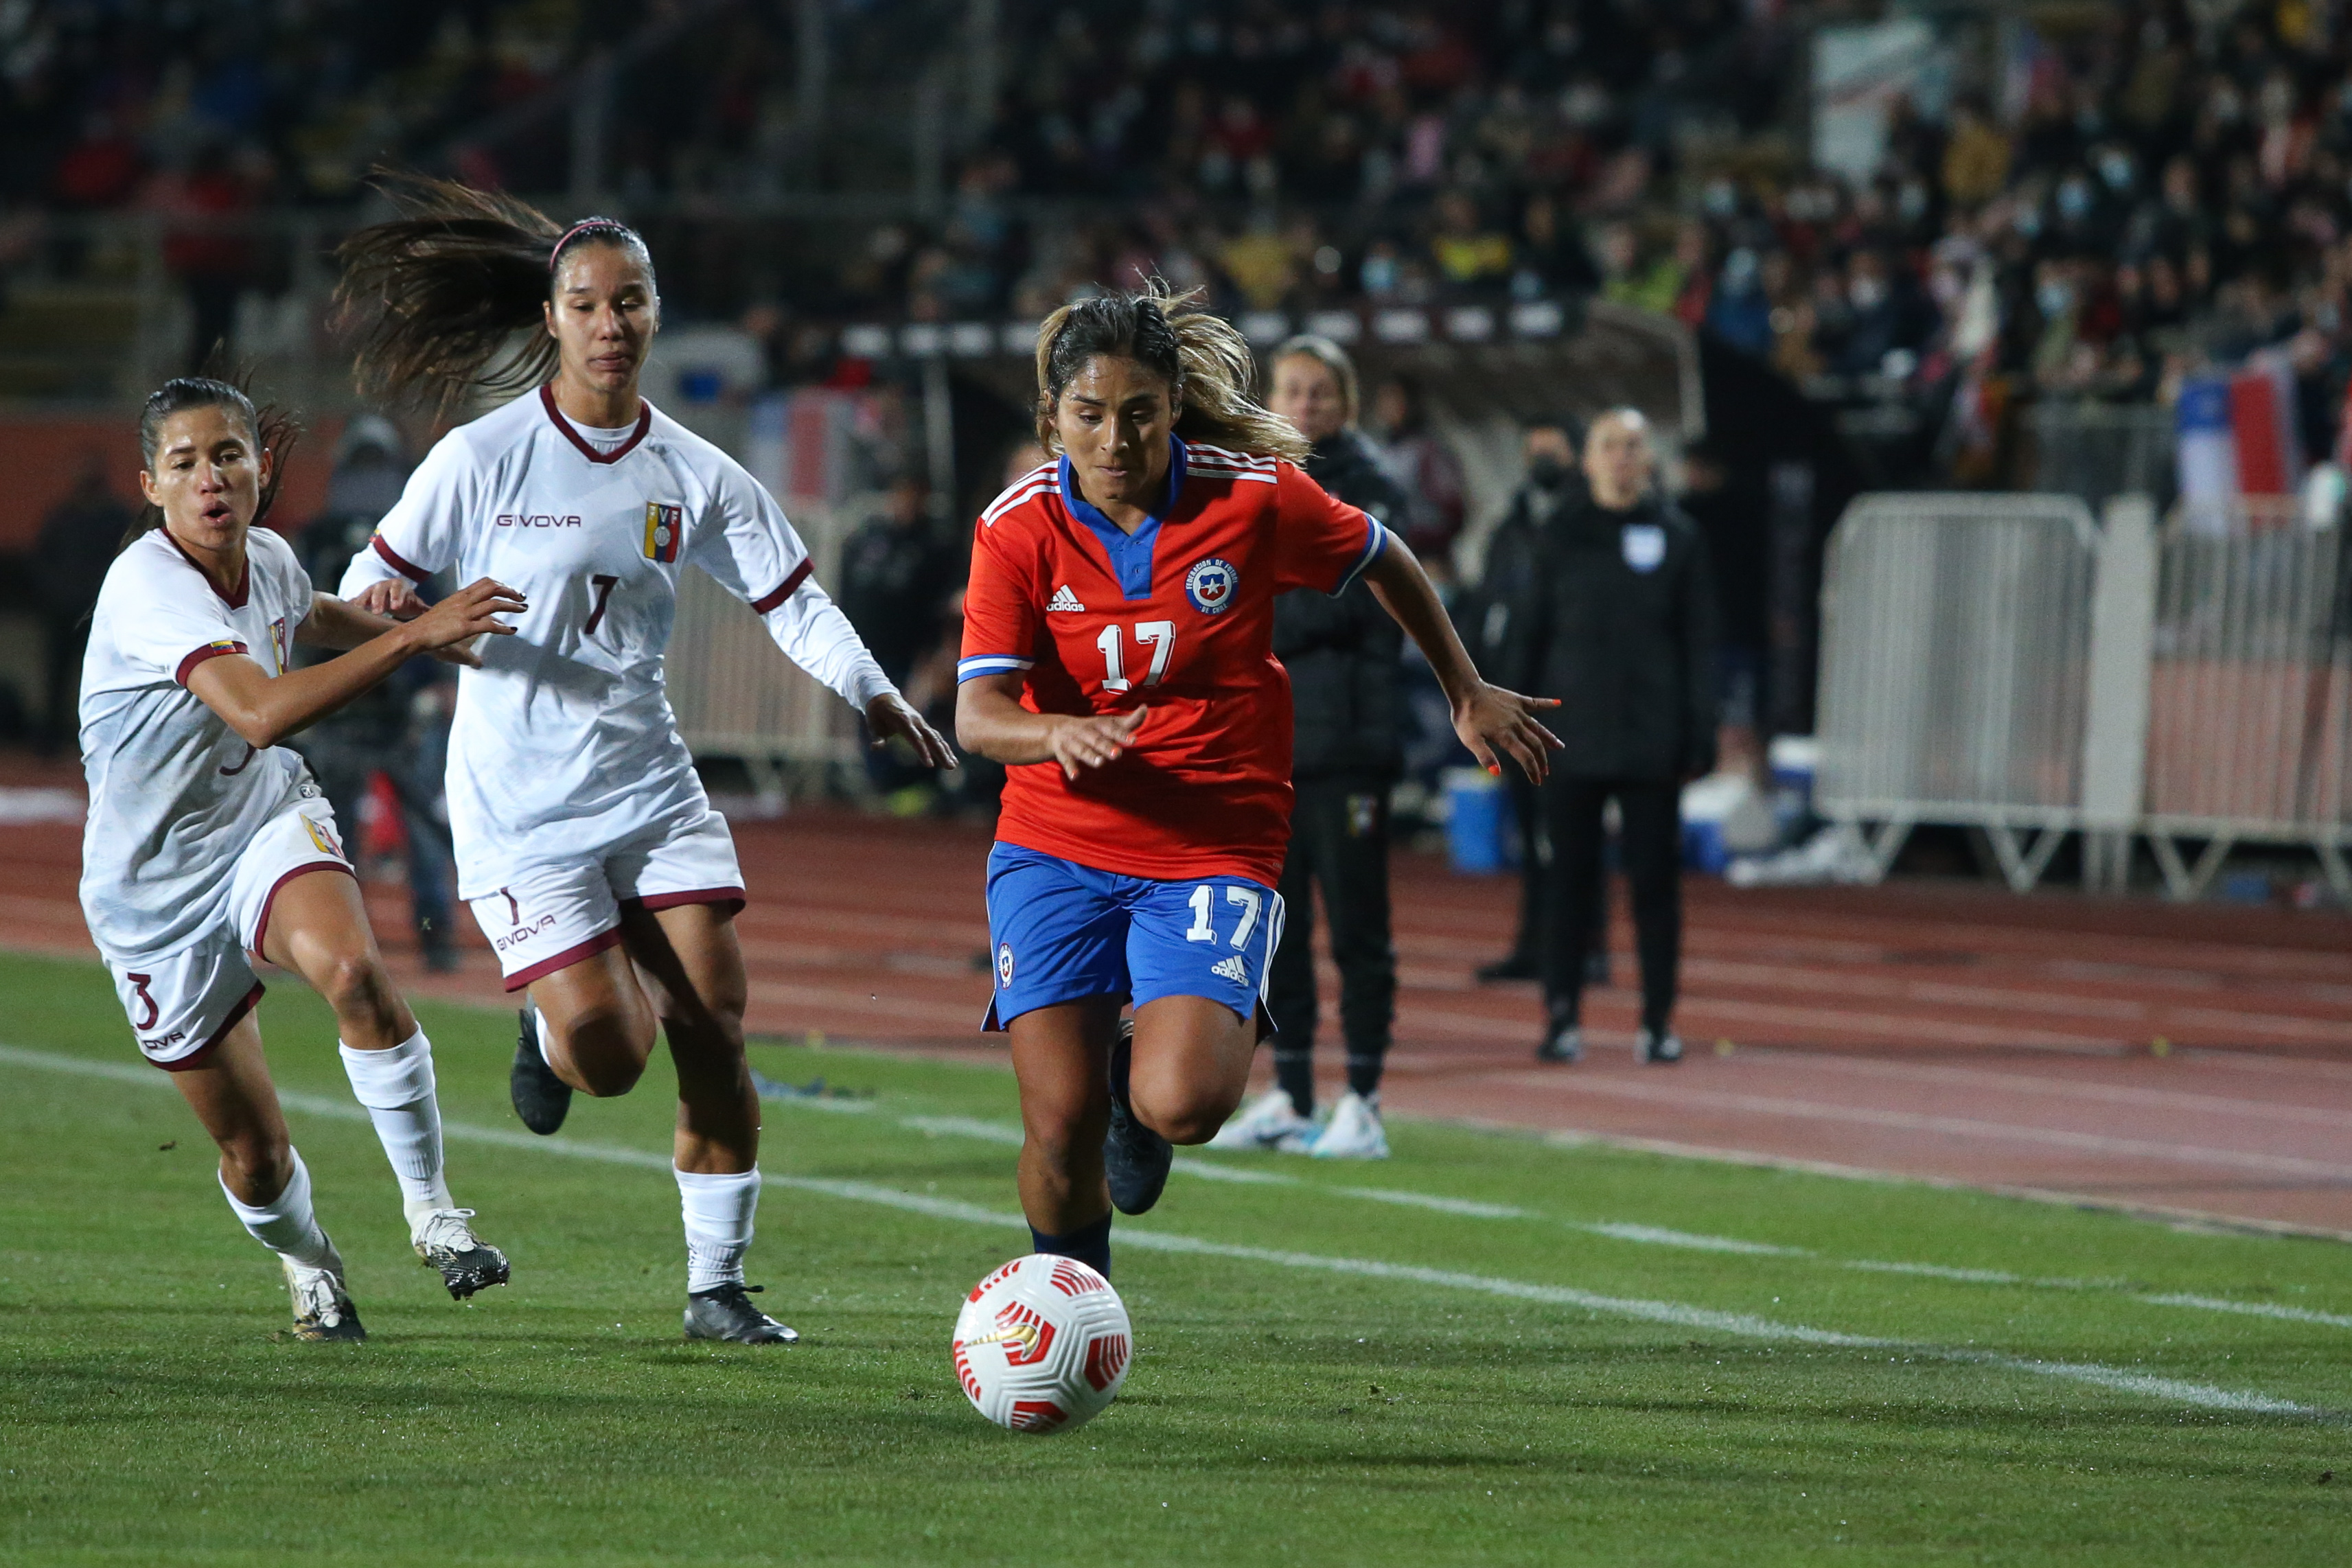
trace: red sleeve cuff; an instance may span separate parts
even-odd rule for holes
[[[782,584],[770,593],[751,602],[751,606],[756,614],[765,615],[781,605],[812,574],[813,559],[804,559],[791,573]]]
[[[429,580],[431,574],[406,561],[390,548],[381,534],[377,533],[371,537],[371,546],[383,560],[415,584],[422,585]]]
[[[222,640],[209,643],[190,652],[180,661],[173,677],[175,682],[184,688],[192,672],[196,667],[212,658],[234,654],[244,655],[249,652],[247,645],[237,640]]]

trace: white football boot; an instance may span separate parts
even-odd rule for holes
[[[1229,1120],[1205,1147],[1215,1151],[1267,1150],[1290,1141],[1312,1137],[1316,1128],[1313,1120],[1298,1115],[1286,1090],[1272,1088]]]
[[[422,1262],[437,1269],[453,1300],[464,1300],[486,1287],[507,1284],[510,1271],[508,1260],[499,1250],[476,1237],[467,1223],[476,1211],[460,1208],[436,1208],[420,1214],[412,1230],[412,1247]]]
[[[307,1267],[281,1256],[280,1259],[295,1308],[292,1332],[297,1339],[312,1342],[361,1342],[368,1337],[343,1283],[341,1260],[329,1241],[327,1264],[320,1267]]]
[[[1330,1120],[1315,1138],[1308,1152],[1316,1158],[1385,1159],[1391,1154],[1376,1102],[1351,1090],[1344,1093],[1334,1108]]]

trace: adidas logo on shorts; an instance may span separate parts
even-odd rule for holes
[[[1248,968],[1243,957],[1237,954],[1224,959],[1212,966],[1212,973],[1220,977],[1237,984],[1247,984],[1249,981]]]
[[[1045,608],[1048,613],[1062,612],[1083,613],[1086,607],[1076,597],[1068,585],[1064,584],[1057,587]]]

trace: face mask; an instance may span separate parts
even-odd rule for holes
[[[2068,221],[2079,222],[2088,215],[2092,205],[2091,194],[2086,183],[2070,179],[2061,185],[2057,195],[2057,204],[2062,213]]]
[[[1555,456],[1540,456],[1528,462],[1528,478],[1532,484],[1540,489],[1548,490],[1558,489],[1567,479],[1569,472],[1567,465]]]
[[[2064,282],[2053,281],[2042,283],[2037,287],[2035,298],[2038,307],[2046,318],[2054,318],[2064,314],[2070,308],[2073,301],[2072,287]]]
[[[1885,283],[1874,278],[1863,277],[1853,279],[1849,287],[1849,298],[1855,310],[1869,310],[1885,300],[1888,291]]]

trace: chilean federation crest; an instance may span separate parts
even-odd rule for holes
[[[1238,584],[1238,571],[1225,559],[1212,557],[1196,562],[1187,572],[1184,584],[1187,597],[1198,611],[1210,615],[1219,614],[1232,604]]]
[[[646,529],[644,551],[646,557],[656,563],[673,563],[677,559],[683,531],[683,506],[648,503],[646,508]]]

